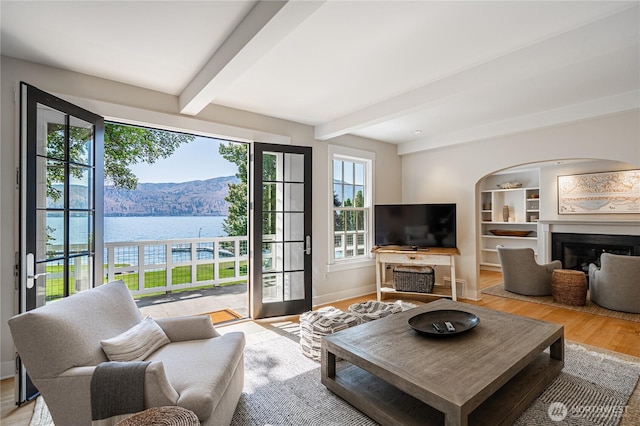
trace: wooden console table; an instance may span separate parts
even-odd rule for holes
[[[457,296],[455,270],[455,256],[460,254],[458,248],[435,248],[412,250],[402,250],[398,247],[395,248],[386,246],[372,249],[376,256],[376,276],[377,298],[380,302],[382,293],[394,293],[428,295],[433,295],[443,297],[450,297],[456,302]],[[433,293],[398,292],[394,289],[383,285],[386,281],[386,264],[410,265],[431,266],[444,265],[450,267],[451,289],[451,293],[439,291],[434,285]]]

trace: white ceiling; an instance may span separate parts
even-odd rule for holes
[[[8,56],[122,82],[177,96],[181,114],[196,115],[211,103],[313,125],[317,139],[325,140],[348,133],[397,144],[400,154],[638,108],[640,96],[640,1],[298,1],[127,1],[39,2],[1,1],[1,54]]]

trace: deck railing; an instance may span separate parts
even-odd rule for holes
[[[118,242],[105,243],[105,281],[124,280],[133,295],[150,294],[211,285],[216,286],[236,282],[246,282],[248,266],[248,240],[246,236],[236,237],[196,238],[152,241]]]

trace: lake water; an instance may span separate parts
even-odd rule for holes
[[[219,237],[228,235],[223,231],[222,226],[225,216],[186,216],[182,217],[104,217],[104,242],[111,242],[179,239],[205,237]]]
[[[157,217],[104,217],[104,242],[113,242],[179,239],[205,237],[218,237],[227,235],[223,230],[222,226],[225,216],[195,216],[173,217]],[[59,216],[47,216],[47,223],[53,230],[50,234],[52,244],[61,244],[62,240],[63,218]],[[79,241],[71,241],[71,244],[86,241],[86,222],[80,218],[70,217],[71,234],[80,237]]]
[[[104,242],[129,242],[155,240],[166,240],[205,237],[219,237],[228,235],[223,231],[222,226],[225,216],[152,217],[104,217]],[[47,223],[51,230],[49,234],[51,238],[50,244],[62,244],[63,217],[54,215],[48,215]],[[83,218],[71,217],[70,221],[71,235],[76,237],[78,241],[70,240],[71,244],[87,241],[86,222]],[[117,250],[114,263],[137,264],[137,253],[125,250],[123,251]],[[190,252],[177,251],[172,253],[173,262],[190,261]],[[146,263],[150,263],[156,254],[153,247],[145,247],[145,254]],[[206,259],[213,258],[212,250],[208,251],[204,247],[202,252],[198,251],[198,259]],[[218,256],[224,256],[225,252],[219,249]]]

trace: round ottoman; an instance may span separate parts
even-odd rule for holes
[[[301,314],[299,319],[300,325],[300,344],[301,350],[304,355],[317,361],[321,361],[321,343],[322,337],[333,333],[359,324],[360,320],[357,316],[340,310],[333,307],[326,307],[313,311],[309,311]]]
[[[586,276],[583,272],[575,270],[559,269],[555,269],[552,273],[552,294],[554,302],[576,306],[582,306],[586,305],[587,286]]]
[[[362,322],[369,322],[402,311],[402,306],[397,303],[380,302],[378,301],[373,300],[365,302],[353,304],[349,306],[348,311],[351,313],[356,314],[360,317]]]
[[[147,409],[123,420],[117,423],[116,426],[200,426],[199,420],[195,413],[182,407],[176,406],[164,406],[162,407],[155,407]]]

